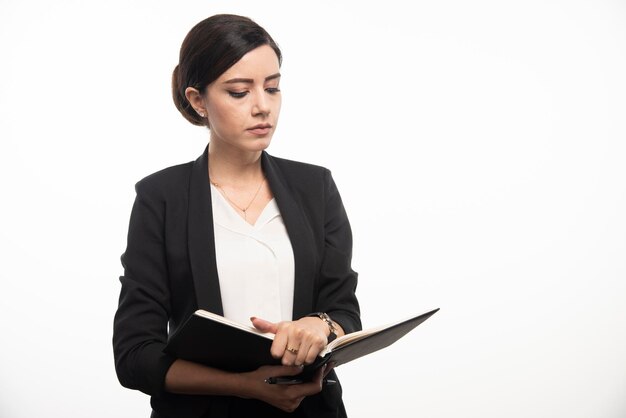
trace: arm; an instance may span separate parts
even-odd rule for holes
[[[294,411],[305,397],[320,392],[322,388],[322,380],[325,373],[324,367],[319,370],[311,382],[295,385],[274,385],[264,382],[268,377],[297,375],[301,372],[301,368],[292,366],[264,366],[252,372],[244,373],[231,373],[179,359],[174,362],[167,373],[165,381],[165,390],[175,393],[197,395],[210,395],[233,396],[244,398],[252,398],[260,400],[288,412]]]
[[[120,278],[121,288],[118,308],[114,321],[113,343],[116,371],[121,384],[126,387],[140,390],[147,394],[157,396],[162,393],[165,374],[175,359],[163,352],[167,339],[167,325],[171,310],[169,285],[165,255],[164,233],[165,203],[154,196],[142,181],[136,185],[137,195],[131,213],[126,252],[121,256],[125,274]]]
[[[228,395],[258,399],[287,411],[294,410],[305,397],[321,391],[322,371],[312,382],[294,387],[265,384],[266,377],[300,374],[301,369],[296,367],[267,366],[250,373],[231,373],[175,358],[162,352],[167,340],[167,326],[171,311],[168,269],[165,254],[164,226],[165,222],[165,202],[157,197],[157,193],[141,182],[137,186],[137,195],[131,215],[127,248],[122,258],[125,273],[120,279],[122,286],[118,309],[115,316],[113,341],[116,371],[123,386],[139,390],[153,396],[159,396],[164,392],[205,395]]]
[[[356,294],[357,281],[358,275],[351,267],[352,251],[352,234],[351,227],[338,190],[330,172],[326,169],[324,178],[325,182],[324,251],[320,272],[319,287],[316,304],[315,311],[326,312],[336,324],[340,326],[345,333],[350,333],[362,329],[359,306]]]

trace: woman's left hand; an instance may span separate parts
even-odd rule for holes
[[[271,353],[273,357],[282,359],[282,364],[290,366],[294,365],[298,366],[313,363],[318,355],[326,347],[329,330],[328,325],[323,321],[316,317],[305,317],[295,321],[285,321],[277,323],[273,323],[262,319],[253,317],[251,320],[255,328],[263,332],[275,333],[275,337],[271,349]]]

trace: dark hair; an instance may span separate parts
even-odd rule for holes
[[[269,34],[259,25],[247,17],[227,14],[218,14],[210,17],[196,24],[186,36],[181,46],[178,65],[174,69],[172,77],[172,94],[176,106],[183,116],[194,125],[207,126],[207,119],[199,116],[186,98],[184,90],[188,87],[192,87],[203,93],[206,87],[242,58],[246,54],[252,50],[263,45],[268,45],[275,51],[280,65],[282,61],[282,56],[279,48]]]

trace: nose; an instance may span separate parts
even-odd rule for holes
[[[265,91],[263,90],[254,95],[255,100],[252,108],[252,116],[263,116],[265,117],[269,115],[271,110],[269,101]]]

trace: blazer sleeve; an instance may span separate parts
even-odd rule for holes
[[[167,340],[167,327],[170,314],[170,297],[164,239],[165,201],[155,196],[159,195],[140,181],[136,186],[136,197],[131,214],[126,251],[121,258],[124,269],[124,275],[120,277],[121,289],[118,308],[114,321],[113,343],[116,372],[120,383],[126,387],[139,390],[150,395],[160,395],[164,390],[165,375],[175,358],[162,352]]]
[[[329,170],[325,170],[324,181],[324,251],[320,271],[318,296],[316,306],[319,311],[325,312],[335,321],[340,324],[346,333],[354,332],[362,328],[358,301],[356,297],[357,273],[351,268],[352,248],[352,234],[350,225],[339,192]]]

